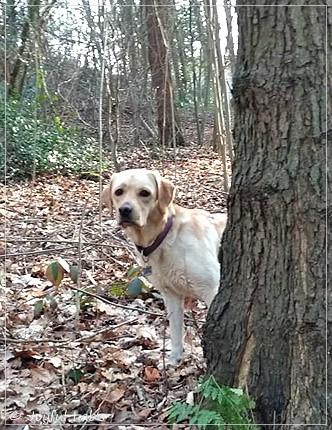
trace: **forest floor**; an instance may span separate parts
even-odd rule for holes
[[[22,429],[28,423],[31,430],[42,424],[44,429],[77,428],[96,428],[102,424],[119,430],[145,428],[166,429],[169,408],[175,399],[183,400],[192,392],[199,377],[204,374],[205,367],[201,345],[201,330],[206,314],[205,306],[198,302],[187,303],[184,360],[178,367],[165,367],[165,357],[169,352],[169,333],[163,302],[155,289],[136,298],[131,297],[123,291],[128,283],[128,270],[136,264],[133,248],[105,208],[99,214],[99,183],[75,177],[46,176],[38,178],[33,182],[11,182],[7,184],[6,195],[0,197],[0,218],[5,234],[0,239],[0,257],[4,261],[5,245],[7,254],[5,265],[0,266],[1,291],[0,304],[2,358],[0,366],[6,378],[0,382],[1,398],[6,394],[6,405],[1,404],[1,419]],[[157,169],[177,185],[177,203],[189,208],[196,207],[214,212],[225,211],[227,194],[223,193],[222,165],[220,157],[205,147],[190,146],[178,149],[175,155],[165,157],[164,161],[152,160],[148,151],[135,149],[120,157],[125,168],[142,167]],[[80,287],[85,293],[75,291],[76,284],[66,275],[57,288],[46,277],[46,269],[52,261],[61,260],[63,267],[77,265],[81,267]],[[106,172],[103,181],[105,186],[112,172]]]

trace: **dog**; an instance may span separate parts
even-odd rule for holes
[[[200,209],[188,209],[174,204],[175,190],[173,183],[161,176],[158,171],[143,169],[131,169],[114,174],[109,185],[103,191],[103,199],[110,212],[115,210],[118,223],[123,227],[125,233],[135,244],[148,280],[159,290],[163,297],[169,319],[171,342],[170,364],[177,364],[182,360],[183,350],[183,304],[186,297],[201,299],[209,307],[218,290],[220,277],[220,266],[218,260],[218,253],[222,235],[227,222],[227,214],[212,214]]]

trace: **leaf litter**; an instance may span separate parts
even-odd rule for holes
[[[163,302],[158,292],[151,286],[136,298],[126,294],[126,287],[135,273],[135,256],[133,247],[105,208],[99,221],[99,183],[75,177],[46,176],[37,178],[34,182],[10,182],[0,198],[1,223],[5,234],[0,238],[1,338],[2,347],[0,367],[1,375],[0,387],[2,416],[6,418],[6,423],[23,428],[28,424],[30,428],[88,428],[97,428],[102,424],[114,429],[167,428],[167,413],[174,399],[186,398],[205,369],[201,345],[201,329],[206,316],[205,305],[195,301],[186,301],[184,361],[177,367],[166,367],[165,362],[170,348],[168,326]],[[175,159],[172,151],[161,160],[152,160],[150,155],[133,150],[121,159],[126,168],[148,168],[157,169],[177,185],[177,202],[187,208],[199,207],[212,212],[225,211],[226,194],[222,192],[222,162],[216,154],[206,149],[194,147],[178,149]],[[63,273],[56,283],[49,281],[56,275],[51,264],[57,260]],[[102,184],[107,184],[112,172],[105,172]]]

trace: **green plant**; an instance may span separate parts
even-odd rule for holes
[[[190,425],[195,425],[200,429],[205,429],[210,425],[217,429],[224,430],[257,430],[257,428],[253,423],[250,416],[250,412],[255,406],[255,402],[248,396],[244,394],[242,389],[219,385],[213,376],[205,380],[201,379],[195,391],[199,398],[199,403],[192,406],[183,401],[177,401],[173,403],[169,414],[168,419],[171,424],[188,420]]]
[[[97,171],[99,167],[99,154],[95,140],[81,135],[78,129],[66,126],[59,116],[50,114],[47,118],[38,116],[39,107],[38,100],[22,100],[12,97],[4,103],[0,99],[0,169],[3,173],[5,164],[7,177],[29,177],[35,172],[36,174],[49,173],[60,173],[64,174],[81,172],[82,170]]]

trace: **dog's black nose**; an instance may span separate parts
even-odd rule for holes
[[[132,211],[132,206],[128,203],[124,203],[119,209],[120,216],[124,219],[129,219],[131,215]]]

